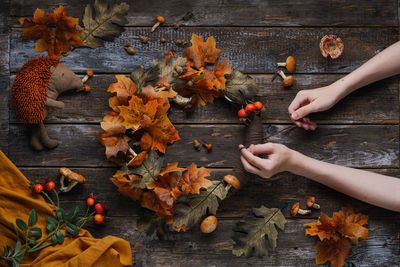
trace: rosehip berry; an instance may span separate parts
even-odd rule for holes
[[[45,187],[46,191],[52,191],[54,189],[55,185],[56,184],[52,181],[48,181],[50,182],[46,183]]]
[[[99,214],[104,212],[104,209],[102,204],[98,203],[95,205],[95,209],[96,213],[98,213]]]
[[[247,114],[245,110],[244,109],[240,109],[238,112],[238,117],[242,118],[247,116]]]
[[[259,101],[255,102],[254,104],[257,110],[261,110],[263,108],[263,104]]]
[[[93,206],[95,202],[94,198],[89,197],[87,200],[87,205],[89,206]]]
[[[34,187],[34,192],[39,194],[43,190],[43,186],[40,184],[36,184]]]
[[[103,215],[99,214],[97,214],[94,216],[94,220],[95,224],[102,224],[104,220],[104,219]]]
[[[255,105],[250,103],[251,104],[247,104],[245,108],[245,111],[248,112],[248,113],[256,110],[256,106]]]

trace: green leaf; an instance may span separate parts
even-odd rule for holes
[[[139,218],[136,223],[136,228],[135,230],[139,232],[145,232],[149,235],[152,235],[156,230],[157,235],[160,240],[164,240],[166,236],[165,226],[165,222],[163,218],[161,218],[154,213],[154,212],[147,209],[141,208],[138,212]]]
[[[36,240],[36,237],[29,237],[28,240],[31,244],[35,244]]]
[[[253,99],[259,89],[257,84],[254,79],[247,75],[235,70],[231,75],[227,75],[226,85],[225,90],[222,91],[225,96],[228,100],[237,104],[241,105],[245,104],[245,100]]]
[[[18,262],[19,262],[23,259],[26,252],[26,249],[24,249],[15,257]]]
[[[49,216],[47,221],[46,226],[47,231],[51,232],[52,231],[57,227],[58,223],[58,222],[54,217],[50,216]]]
[[[148,82],[154,81],[159,75],[160,77],[160,70],[158,65],[153,65],[153,66],[146,70],[146,71],[141,68],[138,68],[132,72],[131,72],[130,76],[132,80],[135,84],[137,91],[139,94],[141,91],[142,87],[146,86]]]
[[[72,224],[67,224],[66,227],[67,232],[71,234],[72,235],[77,235],[79,232],[79,228],[76,226]]]
[[[67,221],[72,222],[72,223],[78,218],[79,212],[79,208],[78,206],[74,206],[74,207],[67,215]]]
[[[53,244],[57,244],[58,242],[58,240],[56,235],[55,233],[52,237],[52,240]]]
[[[13,252],[12,248],[8,245],[4,246],[4,254],[2,255],[5,255],[7,257],[11,256]]]
[[[12,267],[19,267],[19,262],[15,259],[13,259],[12,262]]]
[[[42,236],[42,232],[41,228],[36,227],[31,229],[30,230],[30,231],[33,235],[37,237],[41,237]]]
[[[56,234],[57,240],[59,244],[62,244],[64,241],[64,234],[60,231],[59,230]]]
[[[23,231],[26,231],[28,228],[27,224],[22,220],[20,219],[16,219],[16,224],[18,227],[19,228]]]
[[[37,222],[38,218],[37,215],[37,211],[36,213],[35,209],[32,209],[30,212],[28,222],[28,226],[30,227],[34,226]]]
[[[61,222],[65,221],[65,213],[64,209],[58,207],[56,210],[56,214],[59,221]]]
[[[158,153],[153,150],[152,150],[148,153],[147,157],[141,165],[135,168],[132,168],[128,170],[128,174],[134,174],[139,175],[143,178],[141,180],[135,181],[131,183],[132,186],[138,188],[142,188],[142,189],[146,188],[146,185],[156,179],[155,177],[160,171],[161,167],[163,163],[162,157],[157,158],[157,154]]]
[[[216,214],[219,204],[218,199],[222,200],[227,196],[227,191],[221,181],[213,181],[213,185],[209,186],[206,191],[200,191],[200,194],[183,195],[179,197],[176,203],[174,221],[172,225],[174,229],[182,227],[183,225],[188,229],[201,220],[207,213],[212,214]]]
[[[21,246],[22,245],[20,241],[17,241],[15,247],[13,256],[15,256],[20,252]]]
[[[244,255],[248,257],[255,255],[260,257],[268,254],[268,248],[266,242],[265,236],[267,236],[272,249],[275,249],[277,245],[278,232],[275,226],[284,231],[286,220],[281,211],[277,208],[266,208],[264,205],[259,208],[253,208],[251,215],[246,217],[245,220],[237,223],[232,238],[235,243],[232,251],[234,255],[239,256]]]
[[[127,19],[125,17],[129,10],[129,5],[124,2],[120,4],[116,4],[108,8],[108,5],[105,1],[95,0],[94,7],[95,12],[95,16],[93,19],[93,8],[89,5],[86,6],[82,21],[83,21],[84,27],[81,38],[85,46],[93,48],[104,46],[104,41],[112,41],[121,34],[124,30],[123,26],[127,23]]]
[[[18,242],[19,238],[19,232],[17,228],[14,223],[11,223],[13,227],[16,234],[17,240]]]

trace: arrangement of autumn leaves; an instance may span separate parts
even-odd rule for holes
[[[199,106],[213,103],[214,98],[223,97],[238,105],[246,104],[248,99],[253,98],[258,87],[251,77],[233,69],[226,60],[218,61],[221,51],[217,49],[215,39],[211,36],[205,41],[199,36],[192,34],[191,45],[184,52],[185,56],[175,58],[171,51],[166,52],[164,60],[154,61],[150,69],[139,68],[133,71],[130,76],[116,75],[116,82],[110,85],[107,91],[111,93],[108,104],[112,111],[108,112],[101,123],[102,132],[97,136],[106,149],[106,157],[123,167],[110,178],[122,195],[138,201],[144,209],[137,224],[139,230],[151,232],[155,229],[161,234],[166,223],[172,231],[185,231],[197,223],[207,215],[215,215],[220,201],[226,197],[231,186],[223,181],[212,181],[208,179],[210,171],[193,163],[186,167],[180,167],[177,162],[164,165],[163,157],[168,145],[180,140],[179,134],[169,119],[168,114],[171,101],[181,106],[186,111],[190,111]],[[110,7],[103,1],[96,0],[93,6],[87,5],[83,18],[83,27],[78,25],[78,19],[66,16],[65,8],[61,6],[51,14],[39,9],[35,11],[33,19],[21,18],[20,22],[24,28],[21,38],[38,40],[35,47],[38,52],[48,51],[49,56],[58,57],[67,56],[72,47],[101,47],[105,40],[109,41],[122,33],[129,7],[126,3],[117,4]],[[368,216],[354,213],[351,208],[345,208],[330,217],[322,213],[317,222],[307,223],[306,234],[320,237],[315,247],[318,251],[315,263],[322,264],[330,261],[332,266],[343,266],[345,260],[351,252],[351,246],[358,243],[359,238],[367,238],[370,232],[364,227],[368,222]],[[233,253],[238,256],[266,255],[268,250],[266,237],[272,249],[276,247],[278,235],[277,227],[283,231],[287,220],[279,209],[262,207],[252,209],[252,213],[235,226],[233,238],[235,242]]]

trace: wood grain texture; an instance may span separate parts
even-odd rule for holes
[[[348,96],[327,112],[319,113],[312,117],[319,123],[327,124],[372,123],[376,124],[389,123],[398,123],[398,78],[394,77],[389,79],[383,80],[361,89]],[[59,100],[65,102],[65,108],[61,110],[57,109],[49,109],[49,114],[46,119],[46,123],[97,123],[101,122],[106,111],[110,110],[107,99],[112,95],[106,89],[117,80],[114,75],[99,74],[90,79],[88,83],[93,90],[88,94],[73,92],[60,96]],[[281,84],[281,80],[277,79],[271,82],[272,75],[252,75],[261,88],[256,98],[266,104],[267,110],[264,115],[264,123],[291,123],[287,110],[289,105],[294,98],[298,91],[325,86],[341,78],[343,75],[308,75],[298,74],[294,86],[286,90]],[[193,113],[185,113],[179,106],[172,104],[169,117],[173,123],[238,123],[237,112],[238,107],[234,107],[221,98],[213,104],[197,108]],[[10,122],[14,123],[18,122],[15,110],[10,108]],[[11,81],[16,77],[13,75]]]
[[[343,0],[335,1],[313,0],[282,1],[276,0],[269,1],[253,0],[244,2],[239,0],[211,0],[189,1],[171,0],[167,1],[157,0],[137,0],[133,1],[125,1],[131,5],[127,18],[130,26],[151,26],[158,14],[164,16],[168,25],[178,20],[182,25],[195,26],[303,26],[397,26],[397,0],[380,0],[370,1],[366,0],[350,1]],[[50,12],[61,4],[66,8],[68,16],[79,17],[81,21],[85,6],[94,2],[90,0],[70,0],[61,2],[56,0],[40,0],[36,1],[18,0],[13,0],[10,13],[10,25],[17,25],[16,17],[31,17],[37,6]],[[180,20],[188,12],[193,12],[193,18],[187,21]],[[122,2],[113,0],[107,2]]]
[[[198,28],[194,27],[175,30],[171,28],[163,28],[151,34],[149,28],[127,28],[123,34],[113,42],[106,42],[105,47],[95,49],[83,48],[76,49],[70,53],[68,57],[62,58],[63,62],[74,71],[82,73],[88,69],[92,69],[96,72],[105,73],[129,73],[142,64],[148,68],[152,63],[153,59],[161,59],[166,51],[171,50],[179,55],[183,51],[182,47],[175,44],[177,39],[189,41],[193,32],[205,37],[215,36],[218,48],[222,49],[221,58],[230,61],[234,69],[249,73],[275,73],[277,63],[285,60],[287,56],[292,55],[296,58],[297,64],[296,72],[303,73],[346,73],[352,71],[370,58],[398,40],[398,28],[255,28],[232,28],[228,27],[216,28]],[[24,40],[19,37],[23,29],[13,28],[11,36],[10,67],[12,72],[16,72],[27,60],[41,54],[34,51],[34,40]],[[344,43],[344,51],[341,57],[335,60],[325,59],[321,54],[319,47],[320,38],[329,33],[334,33],[341,37]],[[138,52],[134,55],[128,55],[124,49],[124,45],[127,40]],[[143,44],[139,39],[141,35],[148,36],[149,44]],[[164,44],[159,41],[164,36],[168,41]]]
[[[9,41],[10,31],[6,21],[8,17],[9,1],[3,1],[1,10],[0,11],[0,148],[6,155],[8,152],[9,112],[8,107],[10,86],[9,57]]]
[[[310,132],[297,128],[282,134],[274,136],[270,141],[284,144],[291,148],[318,159],[333,163],[354,167],[372,168],[399,167],[399,129],[397,125],[357,125],[351,126],[329,125],[319,127],[316,131]],[[16,165],[25,166],[59,166],[60,164],[68,166],[85,167],[113,166],[105,157],[104,148],[96,138],[100,129],[100,125],[85,125],[51,124],[46,125],[50,137],[56,138],[61,142],[56,149],[40,152],[36,152],[29,148],[26,128],[20,124],[10,126],[9,156]],[[166,156],[167,162],[178,161],[185,167],[193,162],[206,167],[233,167],[239,160],[237,147],[242,141],[242,132],[244,126],[240,125],[194,125],[176,126],[182,139],[167,148]],[[192,147],[192,140],[201,138],[213,144],[213,150],[209,153],[204,151],[198,152]],[[265,125],[265,136],[273,134],[287,126],[271,125]]]

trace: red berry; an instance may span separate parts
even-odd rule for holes
[[[95,209],[96,213],[98,213],[99,214],[104,212],[104,209],[102,204],[98,203],[95,205]]]
[[[102,224],[104,220],[104,219],[103,215],[99,214],[97,214],[94,216],[94,220],[95,224]]]
[[[245,110],[244,109],[240,109],[238,112],[238,117],[242,118],[247,116],[247,114]]]
[[[261,110],[263,108],[263,104],[259,101],[255,102],[254,104],[257,110]]]
[[[248,104],[246,105],[245,110],[247,112],[251,112],[256,110],[256,106],[255,105],[250,103],[251,104]]]
[[[34,187],[34,192],[39,194],[43,190],[43,186],[40,184],[36,184]]]
[[[56,184],[52,181],[50,181],[45,185],[45,189],[48,191],[52,191],[54,189],[55,185]]]
[[[87,200],[87,205],[89,206],[93,206],[95,202],[94,198],[89,197]]]

